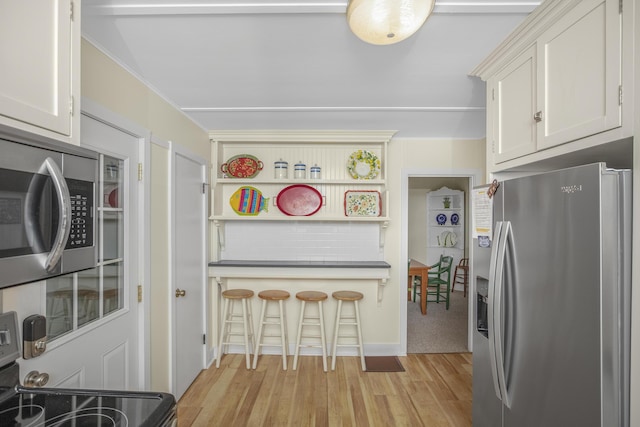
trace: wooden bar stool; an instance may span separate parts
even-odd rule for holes
[[[333,338],[332,359],[332,365],[331,369],[335,370],[336,363],[337,347],[357,347],[360,354],[362,370],[366,372],[366,364],[364,356],[358,301],[363,299],[363,294],[355,291],[335,291],[332,295],[338,302],[338,306],[336,312],[336,320]],[[342,306],[343,302],[352,302],[354,307],[354,314],[349,316],[342,315]],[[344,325],[355,326],[355,335],[339,335],[340,329]],[[338,344],[338,338],[352,338],[357,339],[357,344]]]
[[[259,292],[258,297],[262,299],[262,306],[257,341],[253,363],[253,369],[256,369],[261,346],[273,346],[273,344],[262,344],[263,337],[280,337],[282,352],[282,358],[283,370],[287,370],[287,343],[286,320],[286,315],[283,302],[291,297],[289,292],[281,290],[267,290]],[[267,314],[268,302],[278,302],[279,311],[278,315],[271,315]],[[262,334],[267,325],[280,326],[280,334]]]
[[[322,352],[323,370],[327,372],[327,360],[326,341],[322,302],[328,299],[327,293],[315,291],[301,291],[296,294],[296,298],[301,301],[301,305],[296,344],[294,355],[293,370],[296,370],[300,347],[322,347]],[[306,302],[316,302],[318,306],[318,316],[306,316]],[[319,327],[319,335],[303,335],[303,326],[314,326]],[[302,344],[301,342],[302,338],[319,338],[321,343],[320,345],[308,343]]]
[[[221,292],[225,302],[224,305],[218,350],[218,356],[216,360],[216,367],[219,368],[221,358],[224,352],[223,345],[233,344],[230,340],[232,336],[243,336],[245,349],[246,361],[246,368],[251,370],[251,364],[250,357],[252,352],[249,347],[249,336],[251,339],[251,349],[255,348],[253,328],[253,323],[251,311],[251,306],[247,301],[255,295],[253,291],[245,289],[232,289]],[[243,328],[242,333],[232,332],[232,325],[235,324],[242,324]],[[237,301],[241,302],[242,313],[235,313],[234,308]],[[240,318],[240,320],[233,320]]]

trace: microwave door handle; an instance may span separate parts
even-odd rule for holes
[[[498,399],[502,400],[502,391],[498,376],[498,371],[496,349],[496,332],[500,325],[495,319],[494,312],[497,310],[495,301],[500,287],[496,280],[501,280],[502,275],[497,265],[500,249],[502,245],[502,235],[503,221],[496,222],[493,238],[491,251],[489,275],[489,283],[487,303],[488,338],[489,340],[489,352],[491,375],[493,381],[495,393]]]
[[[71,226],[71,211],[70,194],[63,175],[60,169],[53,159],[47,158],[43,164],[51,177],[60,204],[59,215],[58,228],[54,242],[51,250],[45,261],[44,267],[49,272],[53,271],[59,262],[69,237]]]

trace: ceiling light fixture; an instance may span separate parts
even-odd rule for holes
[[[435,0],[349,0],[347,8],[347,21],[353,33],[365,42],[378,45],[386,45],[399,42],[413,35],[424,23],[434,8]]]

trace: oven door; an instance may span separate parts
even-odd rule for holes
[[[74,164],[76,157],[52,151],[4,140],[0,140],[0,217],[0,288],[12,285],[38,280],[65,273],[72,269],[90,268],[95,265],[93,202],[94,196],[94,182],[66,178],[60,166],[66,163]],[[66,252],[74,248],[92,248],[83,263],[77,264]],[[92,160],[79,158],[81,164]],[[79,169],[91,169],[90,165]]]

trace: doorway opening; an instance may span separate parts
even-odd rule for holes
[[[410,294],[400,285],[402,294],[400,312],[401,338],[405,341],[400,343],[407,353],[450,353],[471,351],[471,320],[472,306],[469,295],[473,295],[469,282],[465,298],[463,286],[453,284],[457,259],[451,269],[451,283],[452,289],[449,309],[442,303],[427,303],[427,315],[422,314],[418,295],[415,302]],[[480,182],[481,172],[473,170],[459,170],[439,171],[422,170],[403,172],[403,184],[402,205],[404,230],[402,248],[405,255],[403,259],[409,260],[413,259],[428,266],[435,255],[439,258],[439,254],[428,254],[429,250],[433,251],[439,249],[427,247],[428,219],[427,194],[443,187],[464,192],[463,212],[464,236],[463,258],[471,258],[471,239],[470,196],[472,188]],[[409,263],[407,263],[407,271],[400,279],[406,281],[409,289],[408,271]]]

